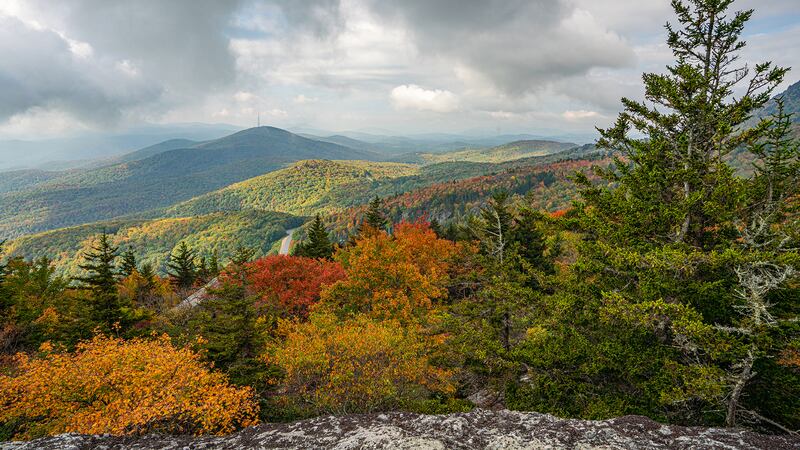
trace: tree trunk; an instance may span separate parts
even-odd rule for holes
[[[736,414],[741,394],[746,384],[753,375],[752,369],[754,361],[753,351],[750,349],[747,356],[741,363],[741,373],[736,377],[734,385],[728,404],[726,418],[726,426],[731,427],[736,427]]]

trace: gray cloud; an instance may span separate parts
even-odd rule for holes
[[[87,42],[100,54],[131,61],[141,68],[142,72],[167,84],[170,90],[194,92],[197,88],[210,89],[233,81],[235,77],[234,59],[228,49],[228,40],[223,31],[239,4],[238,0],[140,0],[134,1],[78,0],[63,3],[68,6],[63,19],[66,34],[72,38]]]
[[[62,129],[155,121],[225,121],[245,125],[259,112],[279,126],[314,126],[344,129],[376,124],[410,130],[448,127],[452,130],[501,124],[526,128],[544,123],[561,124],[567,111],[574,127],[615,115],[621,96],[641,97],[641,71],[662,71],[672,57],[664,45],[663,23],[674,20],[668,0],[72,0],[0,0],[0,134],[39,135],[43,124],[63,123]],[[800,28],[789,19],[798,12],[795,0],[738,0],[733,8],[757,8],[742,61],[750,63],[766,58],[782,65],[796,65]],[[315,102],[297,102],[296,98],[314,98]]]
[[[53,31],[36,29],[17,19],[0,17],[0,120],[5,120],[14,115],[34,109],[55,109],[69,113],[85,121],[111,123],[118,119],[123,109],[154,100],[160,95],[160,88],[132,75],[122,66],[109,62],[98,62],[74,53],[69,42]]]
[[[577,10],[566,0],[406,0],[399,2],[366,0],[367,7],[388,25],[402,27],[411,35],[421,55],[431,58],[440,58],[465,67],[475,74],[480,75],[507,94],[516,95],[537,90],[544,84],[566,77],[584,74],[593,67],[619,67],[633,64],[633,51],[623,40],[594,21],[591,15]],[[345,27],[330,25],[331,21],[343,20],[335,1],[326,0],[322,2],[305,1],[291,2],[292,6],[285,9],[287,20],[298,20],[304,27],[321,20],[313,29],[334,32]],[[322,15],[317,13],[320,7],[332,14]]]
[[[0,17],[0,121],[19,114],[51,110],[69,114],[83,122],[111,124],[127,115],[155,117],[174,106],[193,101],[234,82],[236,78],[235,61],[229,50],[224,30],[238,4],[237,0],[144,0],[133,2],[94,0],[78,0],[67,2],[32,1],[24,4],[33,17]]]

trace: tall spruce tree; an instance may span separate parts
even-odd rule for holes
[[[92,308],[94,319],[102,325],[109,328],[116,323],[121,323],[126,318],[117,292],[118,272],[116,263],[118,247],[112,245],[108,234],[104,230],[99,238],[95,241],[90,250],[83,253],[83,262],[78,266],[87,274],[74,278],[91,291],[93,303]]]
[[[132,248],[128,248],[121,256],[120,274],[124,277],[128,277],[136,271],[137,271],[137,267],[135,255]]]
[[[330,240],[328,233],[323,222],[320,214],[317,214],[314,220],[308,230],[306,241],[297,246],[294,253],[298,256],[321,259],[331,259],[333,254],[333,245]]]
[[[215,277],[219,275],[220,269],[218,251],[214,249],[209,260],[209,264],[208,268],[210,277]]]
[[[735,426],[736,403],[759,355],[741,332],[742,305],[763,299],[767,292],[753,293],[749,286],[756,282],[740,273],[752,264],[752,258],[775,265],[777,255],[763,259],[741,245],[750,184],[737,177],[725,157],[768,138],[773,125],[768,118],[749,128],[748,121],[756,110],[764,106],[787,71],[766,62],[750,68],[738,63],[740,50],[746,45],[739,38],[753,11],[728,12],[733,0],[673,0],[678,26],[667,24],[668,43],[676,60],[664,74],[644,74],[645,102],[622,99],[624,109],[614,126],[602,132],[597,146],[617,152],[618,158],[610,168],[597,171],[608,183],[596,186],[583,174],[575,178],[583,186],[579,220],[586,239],[582,247],[577,292],[583,292],[583,307],[571,321],[582,326],[583,338],[601,343],[583,356],[599,362],[615,358],[616,363],[593,369],[605,372],[604,379],[585,374],[592,384],[576,388],[599,392],[610,388],[606,381],[616,379],[630,390],[648,394],[629,398],[629,410],[614,410],[614,414],[646,410],[649,414],[687,422],[713,421],[714,411],[726,411],[715,419]],[[788,277],[755,271],[773,291]],[[599,295],[586,297],[586,286]]]
[[[170,255],[167,264],[167,272],[170,277],[177,288],[185,290],[191,288],[197,279],[198,275],[195,260],[195,252],[182,240],[177,248]]]
[[[384,210],[383,200],[380,197],[376,196],[370,202],[367,210],[365,214],[362,226],[365,225],[374,230],[385,230],[389,223],[389,221]]]

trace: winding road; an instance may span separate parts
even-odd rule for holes
[[[297,228],[293,228],[295,229],[290,229],[285,232],[287,232],[287,236],[283,238],[279,252],[280,255],[288,255],[291,246],[292,240],[292,235]]]

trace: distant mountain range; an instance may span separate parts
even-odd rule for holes
[[[124,132],[101,132],[66,138],[33,140],[0,140],[0,170],[31,169],[60,170],[97,165],[99,161],[108,160],[139,148],[152,145],[168,139],[180,138],[198,141],[214,139],[227,135],[240,129],[232,125],[188,123],[189,124],[155,125],[139,126]]]
[[[116,243],[138,242],[142,257],[158,262],[181,239],[190,239],[203,249],[226,248],[219,236],[234,236],[236,227],[246,231],[246,235],[280,236],[284,229],[302,222],[308,216],[320,211],[335,215],[338,234],[353,226],[353,214],[374,195],[388,198],[393,218],[412,218],[427,214],[443,218],[464,214],[478,206],[499,185],[519,194],[532,192],[539,207],[551,210],[567,206],[575,193],[565,174],[576,168],[583,168],[608,156],[591,146],[521,135],[505,136],[506,141],[495,143],[496,138],[476,139],[443,134],[397,137],[364,133],[301,135],[273,127],[256,127],[214,139],[181,137],[152,142],[133,152],[95,160],[87,167],[58,171],[28,169],[2,172],[0,179],[0,240],[13,237],[10,247],[15,255],[36,256],[46,247],[48,253],[75,256],[100,229],[114,230]],[[788,112],[800,113],[800,82],[782,93]],[[737,156],[731,163],[737,167],[750,166],[748,155]],[[262,243],[259,251],[266,252],[272,242]],[[760,114],[770,114],[773,101]]]
[[[434,153],[428,152],[418,152],[402,155],[392,158],[393,161],[422,164],[429,164],[438,162],[453,161],[488,162],[502,162],[534,156],[542,156],[557,153],[577,146],[577,144],[542,140],[520,140],[489,148],[469,148],[455,151]]]
[[[377,159],[376,154],[331,143],[312,140],[273,127],[260,127],[246,130],[218,139],[199,143],[192,147],[172,149],[167,145],[159,147],[160,152],[144,158],[118,163],[95,169],[73,172],[53,177],[39,174],[38,178],[47,178],[44,182],[30,184],[29,188],[0,195],[0,236],[13,237],[33,232],[97,221],[170,205],[219,188],[278,169],[289,163],[304,159]],[[153,147],[135,152],[154,153]]]
[[[460,214],[478,205],[499,185],[517,192],[540,186],[544,208],[565,207],[575,190],[565,175],[580,167],[587,167],[602,156],[590,145],[555,154],[497,163],[445,162],[421,166],[396,163],[357,161],[303,160],[282,169],[243,181],[171,206],[115,219],[38,233],[14,239],[7,248],[7,255],[31,258],[44,255],[56,256],[55,263],[61,273],[76,274],[80,254],[90,246],[94,237],[103,229],[110,233],[115,244],[135,251],[138,260],[151,262],[162,269],[166,256],[182,239],[206,257],[216,249],[222,259],[227,258],[239,242],[257,249],[259,256],[273,250],[273,244],[284,236],[284,230],[298,226],[314,213],[321,212],[335,219],[333,226],[340,236],[355,225],[352,213],[343,213],[366,202],[375,195],[387,198],[394,218],[414,218],[423,215],[426,207],[441,217]]]

